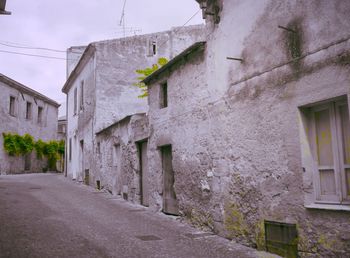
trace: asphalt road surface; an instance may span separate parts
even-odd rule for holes
[[[129,257],[186,257],[274,257],[270,254],[260,252],[234,243],[218,236],[206,234],[178,220],[173,217],[151,211],[142,206],[131,204],[118,197],[69,180],[58,174],[29,174],[25,175],[0,176],[0,257],[95,257]]]

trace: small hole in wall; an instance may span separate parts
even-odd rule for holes
[[[101,189],[101,185],[100,180],[96,180],[96,189],[99,190]]]

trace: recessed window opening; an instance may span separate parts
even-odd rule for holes
[[[80,110],[83,110],[84,104],[84,81],[85,80],[81,81],[80,94]]]
[[[77,113],[77,88],[75,88],[74,91],[74,115],[78,114]]]
[[[26,114],[25,118],[27,119],[31,119],[32,117],[32,104],[31,102],[27,102],[26,105]]]
[[[41,123],[42,121],[43,109],[44,108],[39,106],[38,109],[38,123]]]
[[[72,157],[72,140],[70,137],[69,142],[69,161],[71,161]]]
[[[147,52],[148,51],[147,55],[149,56],[153,56],[157,54],[157,45],[156,41],[152,40],[149,40],[148,43],[148,48]]]
[[[97,154],[100,154],[101,151],[100,146],[100,142],[98,142],[97,145]]]
[[[156,43],[154,40],[151,44],[152,48],[152,51],[153,55],[156,55],[157,49]]]
[[[164,108],[168,107],[168,86],[167,82],[165,82],[160,85],[160,97],[159,95],[160,101],[160,108]]]
[[[15,97],[11,96],[10,96],[10,102],[9,109],[9,113],[11,116],[15,116]]]

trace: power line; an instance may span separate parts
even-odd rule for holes
[[[50,51],[62,53],[66,53],[66,51],[65,50],[61,50],[49,48],[41,47],[28,46],[22,44],[7,42],[0,42],[0,45],[6,46],[8,47],[24,49],[41,50]],[[72,51],[71,53],[74,53],[79,54],[83,52],[76,52]]]
[[[4,43],[1,43],[0,41],[0,45],[6,46],[9,47],[17,48],[26,49],[43,50],[47,51],[60,52],[64,53],[67,51],[52,49],[48,48],[36,47],[32,47],[20,46],[16,46]]]
[[[201,10],[199,10],[195,12],[183,25],[179,28],[175,30],[174,31],[174,32],[178,32],[180,30],[190,22]],[[158,46],[160,47],[162,46],[170,40],[170,38],[169,38],[161,44]]]
[[[5,53],[20,55],[36,57],[51,59],[64,60],[77,60],[75,59],[70,59],[57,57],[51,56],[42,55],[30,54],[18,52],[10,51],[0,50],[0,52]]]

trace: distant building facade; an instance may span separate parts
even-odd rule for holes
[[[58,103],[20,83],[0,73],[0,96],[1,100],[0,108],[1,118],[0,129],[1,133],[15,133],[22,135],[27,133],[33,136],[36,140],[41,139],[45,141],[56,140],[57,134]],[[44,165],[41,161],[36,159],[34,151],[30,156],[24,157],[11,157],[4,152],[3,143],[3,137],[1,134],[0,141],[0,174],[8,174],[28,172],[41,172]]]
[[[58,118],[57,136],[57,139],[60,140],[66,140],[67,121],[66,116],[62,116]]]
[[[158,58],[163,57],[170,59],[190,45],[204,36],[204,27],[200,25],[174,29],[169,31],[91,43],[88,47],[69,48],[68,53],[68,60],[80,57],[79,52],[84,51],[76,65],[76,59],[67,64],[67,70],[68,78],[62,90],[67,96],[67,138],[66,142],[67,152],[66,172],[68,177],[82,181],[85,177],[89,177],[90,184],[96,184],[96,180],[102,176],[96,161],[97,151],[96,133],[133,114],[145,113],[148,109],[147,98],[137,98],[141,93],[140,89],[133,85],[137,80],[136,70],[145,68],[157,63]],[[117,180],[115,178],[101,179],[101,185],[111,185],[111,182]]]
[[[149,193],[148,188],[149,183],[147,157],[147,140],[149,135],[148,118],[145,113],[128,116],[106,128],[96,133],[96,169],[90,178],[92,182],[98,182],[99,187],[117,195],[121,195],[124,199],[135,203],[139,203],[148,206]]]

